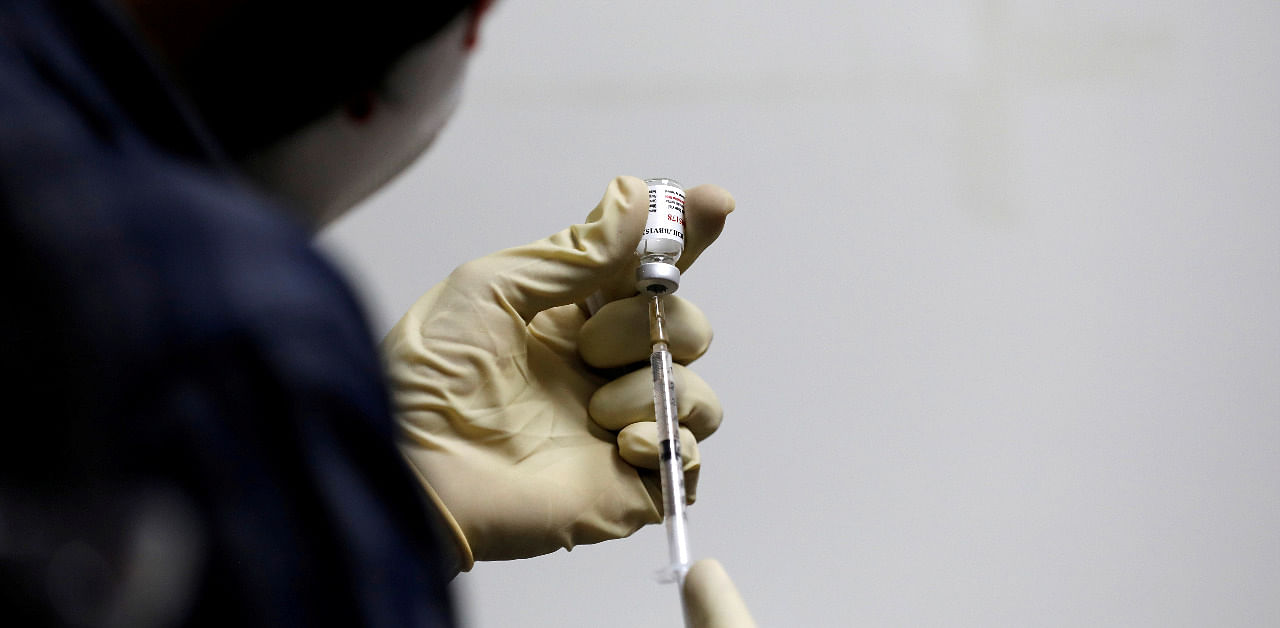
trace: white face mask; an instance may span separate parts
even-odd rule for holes
[[[341,107],[241,162],[254,180],[302,212],[303,218],[317,229],[334,219],[384,185],[411,164],[428,147],[445,124],[458,102],[468,54],[467,37],[470,18],[465,12],[433,38],[411,50],[396,63],[375,95],[369,115],[357,118]]]

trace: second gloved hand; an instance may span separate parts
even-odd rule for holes
[[[683,587],[683,597],[687,608],[688,625],[694,628],[755,628],[756,624],[750,614],[735,585],[718,561],[711,559],[697,561],[688,571]]]
[[[634,295],[634,250],[644,228],[648,207],[647,187],[640,179],[621,177],[613,181],[588,221],[536,242],[468,262],[421,298],[387,336],[382,347],[402,436],[400,448],[455,531],[464,571],[475,561],[522,558],[629,535],[644,524],[661,521],[651,389],[647,366],[626,373],[649,356],[647,305]],[[699,463],[696,442],[718,428],[722,411],[711,389],[689,370],[678,366],[676,374],[687,482],[694,487]],[[734,200],[719,187],[702,186],[689,190],[686,207],[688,245],[679,265],[683,270],[718,236]],[[695,306],[673,296],[667,298],[673,357],[685,364],[703,354],[711,340],[710,324]],[[578,304],[594,293],[603,293],[609,302],[590,320]]]

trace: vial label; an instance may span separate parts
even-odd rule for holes
[[[642,256],[653,253],[673,254],[677,255],[683,250],[685,221],[685,199],[683,190],[678,187],[664,184],[650,184],[649,189],[649,212],[644,233],[637,251]]]

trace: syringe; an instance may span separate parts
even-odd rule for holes
[[[663,298],[660,294],[653,294],[649,300],[650,338],[652,345],[651,362],[654,404],[659,440],[659,467],[663,497],[664,519],[667,535],[670,562],[669,576],[682,586],[690,561],[687,536],[686,495],[684,480],[683,459],[680,448],[678,414],[675,383],[673,376],[671,355],[666,331]]]
[[[659,467],[670,562],[665,574],[683,588],[684,577],[690,565],[687,531],[686,504],[683,463],[680,447],[678,411],[664,307],[664,295],[675,291],[679,287],[680,273],[675,264],[684,249],[684,193],[679,183],[670,179],[648,179],[650,203],[645,232],[637,249],[641,262],[636,273],[638,290],[649,296],[649,313],[654,407],[659,439]]]

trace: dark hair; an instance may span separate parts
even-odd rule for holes
[[[475,0],[352,0],[252,0],[242,4],[217,23],[206,40],[177,67],[184,86],[212,130],[232,157],[244,156],[300,128],[365,91],[375,88],[397,59],[415,45],[427,40],[473,4]]]

